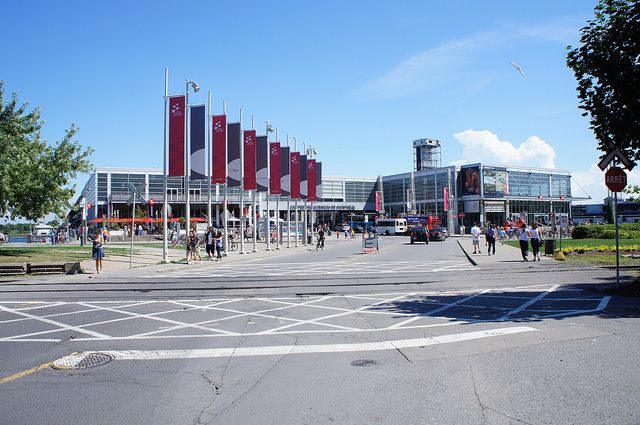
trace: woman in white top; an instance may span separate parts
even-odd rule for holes
[[[522,223],[521,227],[518,230],[519,243],[523,260],[524,261],[528,261],[529,232],[528,231],[525,223]]]
[[[540,256],[539,252],[541,243],[540,242],[539,231],[537,223],[533,223],[531,227],[530,234],[530,240],[534,258],[533,257],[534,262],[536,259],[540,262]]]

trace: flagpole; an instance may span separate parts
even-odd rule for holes
[[[188,100],[188,91],[189,81],[187,78],[185,89],[185,127],[184,135],[185,145],[185,172],[184,176],[185,180],[185,215],[186,223],[185,238],[188,239],[190,228],[190,188],[189,175],[190,173],[189,166],[190,146],[188,136],[189,121],[188,116],[189,109]]]
[[[208,157],[208,180],[207,184],[208,188],[208,200],[207,207],[208,227],[212,227],[212,192],[211,188],[212,180],[212,142],[211,119],[212,115],[211,110],[211,89],[208,92],[208,109],[207,128],[208,132],[207,136],[208,150],[207,149]]]
[[[252,225],[252,237],[253,235],[252,252],[254,253],[258,252],[256,244],[257,244],[257,222],[256,203],[256,199],[257,187],[255,190],[251,191],[252,195],[252,213],[251,217]],[[255,131],[254,122],[254,117],[252,114],[251,119],[251,129]],[[254,140],[254,146],[257,146],[257,140]]]
[[[223,218],[224,248],[224,256],[228,256],[228,220],[227,189],[228,169],[227,165],[228,157],[228,125],[225,129],[225,174],[225,181],[223,189]],[[225,116],[225,125],[227,125],[226,122],[226,100],[223,100],[223,113]]]
[[[304,210],[303,215],[303,245],[307,245],[308,236],[308,232],[307,228],[308,224],[307,205],[307,200],[305,199],[303,205],[304,203],[303,210]]]
[[[294,203],[295,213],[294,219],[295,225],[295,248],[299,247],[298,236],[298,226],[299,228],[298,221],[298,199],[295,199]],[[294,151],[298,152],[297,151],[297,139],[298,138],[294,137]],[[290,171],[290,177],[291,175],[291,169]]]
[[[270,195],[270,160],[271,150],[268,138],[269,132],[269,123],[267,120],[265,123],[265,132],[267,139],[267,175],[266,208],[265,232],[266,244],[266,251],[271,251],[271,242],[270,219],[269,199]],[[277,139],[277,131],[276,133],[276,141]]]
[[[291,197],[290,195],[287,199],[287,223],[288,227],[287,234],[287,248],[291,248],[291,208],[290,203]],[[287,146],[289,146],[289,137],[288,133],[286,137],[287,141]]]
[[[280,250],[280,235],[279,214],[279,206],[280,194],[278,194],[276,198],[275,220],[276,234],[276,250]],[[275,129],[276,143],[278,140],[278,129],[277,128]]]
[[[244,158],[243,137],[244,136],[242,128],[242,108],[240,108],[240,132],[241,136],[240,157],[241,161],[240,162],[240,210],[239,214],[240,218],[240,249],[239,254],[248,254],[244,249],[244,214],[243,207],[244,199],[243,195],[244,189],[244,161],[243,163]]]
[[[164,187],[163,204],[163,257],[162,259],[163,263],[168,262],[168,221],[167,214],[168,216],[167,193],[168,186],[167,169],[167,153],[168,149],[167,142],[167,126],[168,92],[168,67],[165,67],[165,85],[164,108],[164,138],[163,161],[163,183]]]

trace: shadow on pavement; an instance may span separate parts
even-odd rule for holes
[[[455,321],[483,322],[489,321],[530,322],[548,319],[561,319],[579,316],[597,316],[605,318],[626,317],[640,317],[640,300],[633,298],[614,297],[596,289],[582,285],[564,286],[551,291],[550,286],[536,290],[509,291],[497,290],[486,292],[441,294],[435,295],[423,295],[419,294],[372,307],[373,310],[411,314],[419,318],[443,318]]]

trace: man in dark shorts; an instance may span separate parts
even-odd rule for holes
[[[319,247],[322,251],[323,250],[325,241],[325,233],[323,229],[321,227],[320,230],[318,232],[318,239],[316,247],[316,251],[317,251]]]

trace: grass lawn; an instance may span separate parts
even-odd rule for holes
[[[591,247],[589,248],[606,246],[610,249],[615,249],[615,239],[562,239],[562,249],[569,248],[571,249],[576,248]],[[622,252],[625,246],[635,246],[640,248],[640,239],[620,239],[619,243]],[[509,240],[504,243],[515,247],[519,247],[519,241],[515,240]],[[556,249],[559,249],[560,245],[560,240],[556,238]]]
[[[0,263],[22,263],[31,262],[35,263],[58,262],[73,262],[91,259],[92,247],[90,244],[83,247],[78,246],[60,245],[52,245],[21,247],[8,247],[5,245],[0,247]],[[129,254],[129,248],[119,247],[113,247],[105,246],[105,256],[114,255],[120,255],[124,256]]]
[[[609,239],[562,239],[562,248],[568,263],[576,264],[595,265],[616,265],[615,244],[615,240]],[[620,255],[620,265],[631,265],[640,266],[640,260],[624,257],[622,257],[630,252],[636,252],[640,251],[640,239],[621,239],[619,242],[621,257]],[[519,241],[516,240],[504,241],[508,245],[519,248]],[[556,249],[559,249],[559,239],[556,239]],[[540,250],[544,253],[544,245]],[[578,252],[574,250],[580,250],[583,252]],[[604,249],[604,253],[599,251]]]

